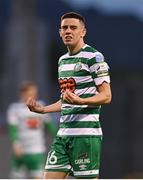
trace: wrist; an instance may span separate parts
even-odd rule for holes
[[[44,106],[41,111],[42,114],[49,113],[49,110],[47,106]]]
[[[86,103],[86,102],[85,98],[81,98],[80,103],[81,105],[85,105]]]
[[[45,114],[46,112],[45,107],[42,107],[40,112],[41,114]]]

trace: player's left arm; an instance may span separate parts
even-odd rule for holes
[[[72,93],[68,90],[67,89],[63,96],[63,100],[67,102],[72,104],[83,105],[98,105],[107,104],[111,102],[112,96],[110,84],[109,68],[108,64],[104,61],[104,57],[101,52],[96,52],[94,57],[93,58],[89,60],[89,68],[93,79],[97,88],[97,94],[91,97],[85,98],[81,98],[76,95],[77,94]]]
[[[110,84],[106,82],[103,82],[101,85],[97,86],[98,90],[99,93],[92,97],[87,98],[83,98],[82,100],[82,104],[91,105],[96,105],[109,104],[111,102],[112,96]]]
[[[63,98],[64,100],[65,101],[72,104],[85,105],[96,105],[109,104],[111,102],[112,96],[111,91],[110,84],[106,82],[103,82],[102,84],[98,86],[98,94],[97,94],[94,96],[86,98],[81,98],[73,93],[71,93],[71,92],[67,90],[64,94]]]

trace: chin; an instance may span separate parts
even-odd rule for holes
[[[65,40],[64,44],[67,46],[73,46],[73,43],[71,42],[66,42]]]
[[[65,43],[65,45],[71,47],[69,46],[74,46],[74,44],[72,43]]]

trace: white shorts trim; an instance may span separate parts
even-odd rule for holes
[[[99,170],[91,170],[87,171],[73,171],[73,172],[75,176],[86,175],[98,175],[99,174]]]
[[[46,165],[45,167],[45,171],[47,169],[69,169],[67,170],[71,169],[71,165]]]

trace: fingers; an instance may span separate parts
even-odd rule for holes
[[[72,104],[73,102],[74,104],[74,94],[72,93],[68,90],[64,93],[63,100],[65,101]]]
[[[67,97],[69,96],[65,94],[63,99],[65,99],[63,100],[69,103],[73,103],[73,100],[69,97]]]
[[[34,107],[36,106],[36,102],[35,98],[31,97],[29,97],[26,102],[26,104],[30,110],[30,111],[34,111]]]
[[[77,95],[73,93],[68,90],[66,90],[63,96],[63,100],[70,104],[84,105],[83,104],[83,99],[78,96]]]

